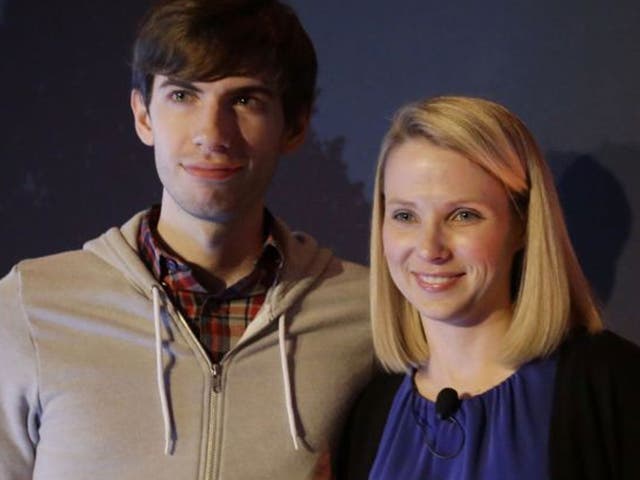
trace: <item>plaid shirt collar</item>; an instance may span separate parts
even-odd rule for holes
[[[234,284],[221,291],[210,291],[197,279],[197,275],[192,267],[177,255],[169,252],[169,249],[157,233],[157,225],[160,213],[160,206],[154,206],[142,217],[138,237],[138,245],[141,258],[157,280],[164,285],[175,301],[180,292],[189,292],[199,294],[208,294],[222,300],[251,296],[266,291],[276,279],[278,271],[282,264],[283,256],[272,234],[273,217],[269,211],[265,209],[264,220],[265,241],[262,252],[252,272]]]

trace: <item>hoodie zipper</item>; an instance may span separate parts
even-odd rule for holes
[[[209,396],[209,422],[207,434],[207,451],[205,455],[205,479],[217,478],[219,465],[219,451],[216,452],[217,447],[215,438],[218,412],[218,406],[219,396],[223,389],[222,375],[223,373],[223,367],[221,363],[212,363],[198,339],[194,335],[181,313],[176,309],[177,315],[182,324],[191,335],[203,357],[206,359],[210,367],[210,373],[212,381],[212,386]],[[265,328],[273,321],[272,312],[269,312],[269,319]],[[236,347],[225,354],[224,358],[228,358]],[[271,305],[268,299],[264,303]]]
[[[181,313],[176,308],[176,313],[181,323],[193,338],[198,349],[209,365],[212,382],[212,386],[211,391],[208,396],[209,404],[209,419],[207,433],[207,450],[205,453],[205,469],[203,478],[208,479],[212,478],[213,467],[216,462],[215,458],[216,454],[214,451],[214,440],[216,423],[217,409],[217,396],[222,390],[222,365],[218,363],[212,363],[201,344],[191,330],[187,322]]]
[[[209,447],[207,479],[218,479],[218,461],[219,453],[216,448],[217,438],[216,426],[218,414],[218,397],[222,390],[222,365],[219,363],[213,363],[211,372],[212,384],[212,393],[210,396],[210,408],[211,416],[209,424],[208,441]]]
[[[222,386],[222,365],[219,363],[212,363],[212,381],[213,391],[217,394],[221,392]]]

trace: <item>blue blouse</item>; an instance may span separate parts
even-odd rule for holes
[[[407,375],[395,396],[369,479],[374,480],[450,479],[461,480],[501,479],[540,480],[548,478],[548,442],[556,358],[552,357],[527,363],[501,383],[484,393],[462,400],[460,407],[453,415],[455,421],[438,419],[435,410],[435,403],[420,396],[413,384],[413,374]]]

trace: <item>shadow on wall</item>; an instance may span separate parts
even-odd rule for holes
[[[627,152],[636,160],[640,157],[640,152],[605,145],[596,155],[553,152],[548,155],[549,161],[554,168],[560,198],[569,232],[576,252],[584,271],[601,303],[605,305],[609,302],[615,282],[617,264],[631,233],[632,211],[622,185],[609,169],[602,165],[596,158],[623,160],[620,156]]]
[[[347,167],[342,158],[345,139],[341,137],[328,141],[320,141],[314,132],[310,131],[307,139],[303,146],[291,155],[282,159],[267,198],[267,203],[274,214],[283,219],[292,229],[306,232],[314,236],[321,245],[331,248],[335,253],[344,258],[362,263],[368,263],[368,257],[370,205],[363,191],[363,182],[350,183],[347,174]]]

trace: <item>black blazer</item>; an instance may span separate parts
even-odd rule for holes
[[[597,334],[575,333],[560,346],[555,381],[549,444],[550,479],[557,480],[640,480],[640,348],[611,332],[605,331]],[[334,467],[337,480],[366,480],[372,466],[392,401],[404,375],[393,375],[381,373],[372,380],[359,397],[347,421]]]

